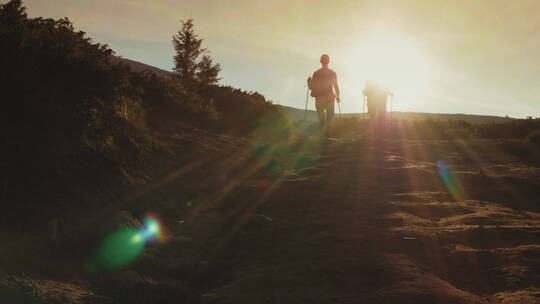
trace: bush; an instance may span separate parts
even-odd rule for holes
[[[132,80],[133,74],[125,67],[111,63],[112,50],[105,45],[94,43],[82,32],[77,32],[67,18],[60,19],[28,18],[20,0],[13,0],[0,6],[0,81],[2,88],[0,119],[0,140],[3,148],[0,152],[0,181],[3,186],[0,190],[0,198],[10,202],[10,208],[27,209],[32,200],[53,201],[82,185],[98,187],[111,181],[105,177],[121,175],[127,166],[136,166],[152,146],[152,140],[146,124],[146,112],[141,103],[141,88],[135,87]]]
[[[113,63],[113,51],[106,45],[95,43],[81,31],[75,31],[73,25],[68,19],[28,18],[20,0],[12,0],[0,6],[0,81],[2,88],[0,119],[0,199],[10,202],[10,208],[4,214],[14,211],[29,212],[29,205],[39,206],[43,203],[69,201],[102,188],[113,188],[115,184],[124,181],[151,157],[154,148],[152,131],[176,133],[180,122],[191,124],[210,130],[241,136],[259,136],[271,140],[286,134],[287,121],[280,111],[260,94],[216,85],[204,80],[190,86],[181,82],[178,77],[164,78],[148,72],[134,73],[125,65]],[[52,205],[45,210],[55,210]],[[209,68],[220,66],[210,64]]]
[[[212,100],[213,104],[217,110],[220,116],[216,126],[216,130],[229,135],[266,138],[268,140],[272,140],[278,137],[287,137],[288,132],[289,122],[285,115],[262,95],[256,92],[247,92],[228,86],[205,86],[198,88],[197,92],[203,99]]]
[[[142,88],[141,94],[142,104],[149,114],[149,122],[156,128],[166,120],[183,121],[204,128],[211,128],[216,122],[219,116],[218,112],[214,105],[209,98],[204,98],[194,92],[187,90],[177,79],[161,77],[151,72],[145,72],[132,75],[132,81],[136,87]]]
[[[534,131],[527,136],[527,140],[531,143],[540,146],[540,129],[539,129],[535,131]]]

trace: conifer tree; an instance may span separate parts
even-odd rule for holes
[[[196,76],[198,81],[203,84],[209,85],[212,84],[216,84],[219,80],[219,73],[221,69],[219,64],[214,64],[213,61],[209,55],[203,55],[201,60],[197,65],[197,72]]]
[[[202,41],[195,32],[192,18],[185,21],[181,21],[182,26],[176,35],[173,36],[172,40],[176,53],[174,57],[175,66],[173,70],[178,78],[182,81],[184,85],[190,86],[194,84],[211,85],[216,84],[219,80],[219,73],[221,70],[220,64],[214,64],[212,59],[209,55],[207,49],[202,47]]]

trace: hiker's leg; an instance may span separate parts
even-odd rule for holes
[[[335,110],[333,97],[332,99],[331,97],[327,102],[326,107],[326,128],[327,136],[330,136],[332,130],[333,124],[333,119]]]
[[[333,99],[333,98],[327,102],[326,109],[326,118],[327,122],[331,122],[331,121],[333,118],[335,113],[335,109],[334,105],[335,103]]]
[[[369,111],[369,132],[371,137],[373,137],[375,134],[376,124],[377,118],[376,111],[372,108],[374,107],[368,107]]]
[[[324,100],[320,98],[316,98],[316,108],[319,121],[319,126],[321,127],[325,124],[324,101]]]
[[[368,126],[368,133],[371,138],[375,137],[376,127],[377,115],[376,109],[372,101],[368,100],[367,104],[369,121]]]
[[[378,135],[379,137],[380,125],[380,114],[378,110],[377,110],[375,111],[374,112],[373,127],[373,131],[374,139],[377,139]]]
[[[388,119],[386,109],[383,109],[382,113],[381,111],[381,119],[382,135],[383,138],[387,136],[386,135],[388,131],[389,126],[388,125]]]

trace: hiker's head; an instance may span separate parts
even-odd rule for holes
[[[378,85],[375,81],[371,80],[369,80],[368,82],[367,80],[366,87],[367,88],[372,89],[376,89]]]
[[[323,65],[328,65],[330,61],[330,59],[329,55],[325,54],[321,55],[320,59],[320,63]]]

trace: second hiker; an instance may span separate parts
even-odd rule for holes
[[[370,116],[371,126],[372,130],[376,132],[380,130],[385,120],[387,109],[387,96],[393,96],[393,93],[386,88],[376,83],[369,81],[364,89],[363,94],[367,99],[368,112]]]
[[[330,124],[334,115],[334,101],[340,102],[340,91],[338,86],[336,73],[328,67],[330,60],[329,55],[323,54],[320,59],[321,68],[314,72],[313,77],[308,77],[308,86],[311,91],[311,96],[316,98],[316,108],[321,129],[326,126],[326,132],[329,132]]]

